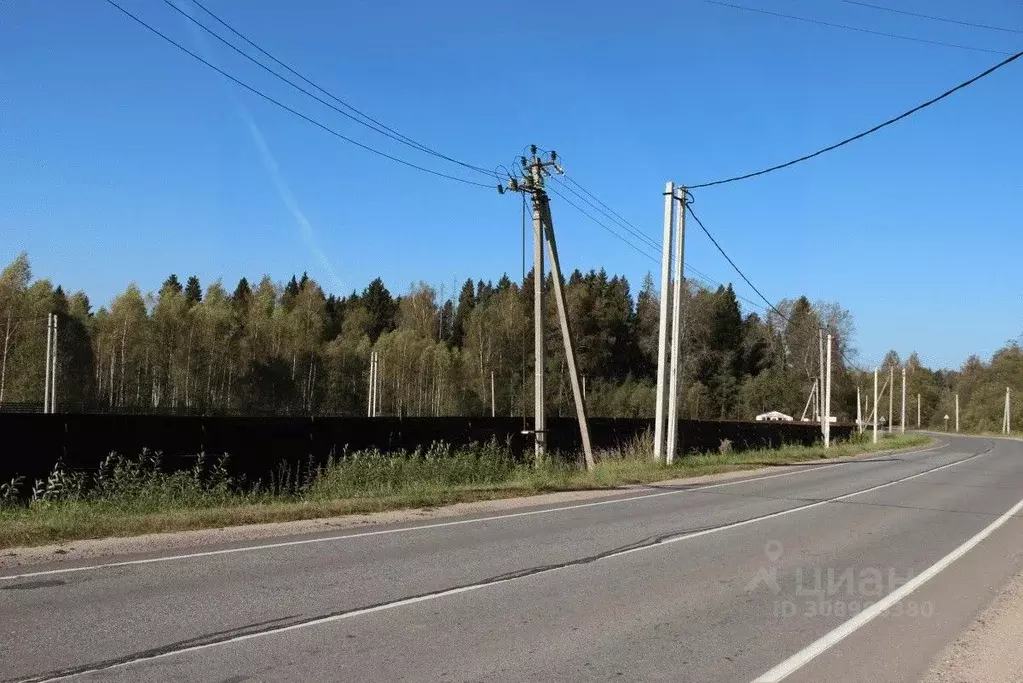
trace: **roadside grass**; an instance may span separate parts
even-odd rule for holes
[[[518,462],[496,442],[457,449],[440,443],[413,453],[383,453],[375,450],[347,453],[300,477],[281,471],[267,482],[245,486],[228,476],[223,458],[210,463],[202,457],[190,471],[163,472],[158,454],[147,452],[134,459],[112,455],[93,473],[69,472],[58,466],[47,480],[34,483],[28,504],[18,503],[18,482],[0,485],[0,549],[73,540],[311,519],[407,508],[420,508],[572,490],[603,489],[920,446],[932,441],[925,435],[888,436],[875,445],[862,439],[833,444],[832,448],[791,446],[776,449],[733,452],[727,442],[715,453],[685,455],[669,465],[652,461],[652,439],[647,435],[621,448],[597,453],[597,468],[592,472],[553,457],[537,465]]]

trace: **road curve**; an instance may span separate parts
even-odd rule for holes
[[[778,469],[783,476],[754,475],[709,486],[659,487],[591,505],[550,506],[513,514],[390,527],[343,535],[235,545],[219,549],[37,567],[0,573],[0,681],[457,681],[584,681],[609,679],[643,681],[919,681],[932,659],[1023,565],[1023,442],[987,438],[941,437],[937,446],[913,453]]]

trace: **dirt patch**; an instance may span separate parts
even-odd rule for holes
[[[1023,573],[1008,584],[960,637],[940,654],[923,683],[1023,683]]]

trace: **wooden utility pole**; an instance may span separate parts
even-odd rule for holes
[[[666,392],[669,306],[671,297],[670,278],[672,236],[673,206],[675,198],[674,183],[670,181],[665,184],[664,198],[663,237],[660,290],[660,311],[658,337],[658,349],[654,429],[654,459],[660,461],[664,456],[665,427],[664,400]]]
[[[550,263],[554,295],[556,300],[566,360],[587,469],[595,468],[589,433],[586,412],[575,356],[564,291],[564,283],[556,243],[548,196],[544,188],[544,177],[550,174],[552,169],[559,174],[563,172],[553,151],[545,161],[537,155],[537,148],[533,144],[529,159],[521,157],[523,176],[509,178],[508,189],[529,194],[533,205],[534,231],[534,341],[535,363],[535,456],[540,460],[546,449],[544,408],[544,336],[542,291],[543,279],[543,250],[545,242]],[[506,189],[499,184],[498,191],[503,194]]]
[[[666,459],[667,464],[672,463],[676,454],[678,441],[678,407],[679,377],[681,369],[681,305],[684,282],[684,251],[686,202],[687,192],[684,186],[678,188],[674,251],[673,280],[671,355],[670,367]]]

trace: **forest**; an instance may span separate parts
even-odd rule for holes
[[[347,295],[328,294],[306,274],[279,284],[268,275],[227,288],[220,280],[203,287],[198,278],[169,275],[156,292],[144,292],[134,283],[96,311],[85,291],[70,293],[46,279],[33,279],[28,254],[20,254],[0,272],[0,409],[42,410],[48,312],[58,315],[57,399],[58,411],[187,414],[309,415],[365,415],[370,355],[376,350],[379,360],[381,414],[401,416],[485,415],[491,412],[491,378],[497,416],[531,415],[533,362],[532,272],[519,284],[505,275],[496,282],[466,280],[455,297],[444,298],[429,283],[415,283],[394,295],[380,278]],[[818,330],[834,336],[832,411],[841,420],[855,420],[857,385],[868,395],[874,373],[856,368],[853,316],[836,302],[811,302],[805,295],[782,300],[766,312],[743,311],[731,286],[708,287],[689,279],[684,290],[681,412],[686,419],[748,419],[772,409],[800,418],[819,368]],[[626,277],[576,270],[569,275],[565,290],[581,374],[586,378],[586,403],[591,416],[650,417],[654,409],[659,300],[649,273],[635,293]],[[973,356],[958,370],[925,368],[913,352],[906,357],[909,424],[914,426],[918,393],[924,426],[940,427],[957,391],[961,397],[963,429],[998,430],[1006,386],[1023,390],[1023,352],[1013,340],[986,362]],[[572,401],[553,298],[547,296],[546,309],[548,411],[553,415],[572,415]],[[904,363],[893,349],[881,369],[883,378]],[[898,421],[901,368],[896,375],[895,414]],[[887,418],[887,393],[880,413]]]

